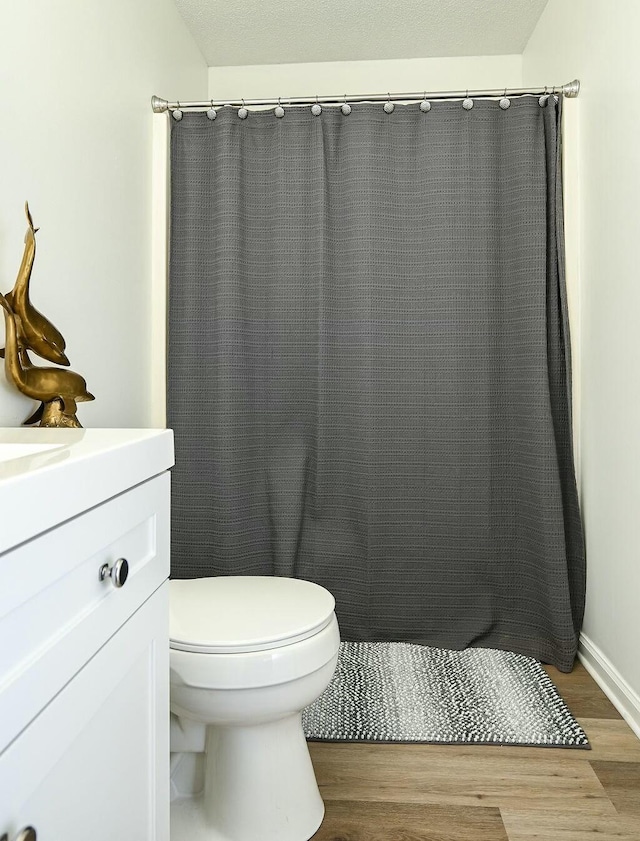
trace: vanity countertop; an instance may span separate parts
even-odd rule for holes
[[[0,428],[0,553],[21,543],[170,468],[174,462],[173,435],[171,430],[145,429],[56,429],[46,428],[24,429]]]

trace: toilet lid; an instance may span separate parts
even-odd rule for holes
[[[284,646],[316,634],[331,622],[335,605],[334,597],[323,587],[307,581],[281,577],[251,576],[222,576],[210,578],[169,581],[170,605],[170,648],[186,651],[206,653],[240,653]]]

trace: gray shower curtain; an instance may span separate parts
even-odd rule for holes
[[[584,551],[572,461],[569,398],[569,343],[563,270],[559,102],[524,96],[502,111],[494,101],[477,101],[469,112],[458,102],[436,102],[427,114],[412,104],[387,115],[379,104],[354,105],[349,117],[329,107],[316,117],[307,109],[288,109],[281,120],[271,111],[253,112],[244,120],[225,107],[212,122],[201,112],[172,123],[172,198],[168,415],[176,436],[177,463],[173,476],[173,577],[237,574],[296,576],[318,582],[335,594],[343,639],[396,640],[453,648],[480,646],[514,650],[570,670],[575,655],[584,602]]]

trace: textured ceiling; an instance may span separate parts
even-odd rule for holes
[[[210,66],[411,58],[447,56],[518,54],[522,52],[547,0],[174,0]]]

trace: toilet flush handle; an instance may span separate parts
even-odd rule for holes
[[[129,569],[128,561],[124,558],[120,558],[112,565],[106,563],[101,566],[99,572],[99,577],[100,581],[104,581],[109,576],[113,584],[117,588],[121,588],[125,583],[128,577]],[[32,841],[28,836],[24,841]],[[17,840],[22,841],[22,839]]]

